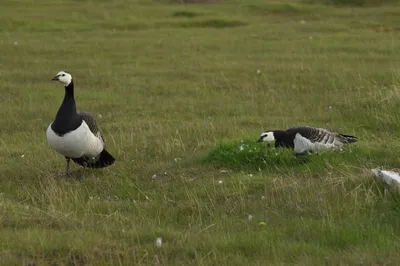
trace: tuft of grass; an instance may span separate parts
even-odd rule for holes
[[[296,164],[293,154],[289,149],[283,149],[277,150],[267,149],[265,143],[257,143],[253,140],[244,139],[246,140],[237,140],[220,142],[208,152],[208,154],[203,158],[203,162],[208,163],[219,168],[225,168],[237,170],[264,170],[270,168],[286,168]]]
[[[344,166],[351,164],[355,158],[355,154],[361,154],[363,151],[354,147],[347,147],[345,152],[333,151],[326,151],[319,153],[312,153],[308,155],[295,156],[294,150],[286,148],[281,148],[275,149],[272,144],[268,147],[263,143],[257,143],[253,140],[246,139],[242,140],[223,141],[218,143],[215,147],[211,148],[207,154],[202,159],[203,163],[207,163],[219,168],[249,171],[261,171],[271,173],[287,174],[295,172],[301,174],[307,173],[318,174],[328,171],[337,171]]]
[[[183,28],[227,28],[238,27],[247,25],[247,23],[242,21],[237,20],[219,19],[206,19],[208,20],[192,21],[187,21],[178,23],[179,26]]]
[[[249,169],[256,170],[260,168],[264,168],[266,165],[266,150],[265,145],[257,145],[254,141],[248,140],[235,140],[233,141],[226,141],[220,142],[208,152],[208,154],[203,158],[203,162],[209,163],[217,167],[226,167],[234,169]]]
[[[173,12],[172,16],[177,17],[182,17],[191,18],[196,17],[202,15],[200,14],[195,12],[187,11],[176,11],[174,12]]]
[[[302,8],[298,5],[287,3],[264,3],[266,4],[259,5],[251,4],[247,6],[248,10],[251,12],[258,14],[269,14],[267,13],[276,14],[284,14],[293,15],[299,13],[303,13],[303,12]]]

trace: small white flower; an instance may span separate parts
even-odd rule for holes
[[[261,72],[260,68],[259,70],[258,68],[256,73],[259,75]]]
[[[124,229],[120,230],[123,232],[121,233],[125,233],[125,230]]]
[[[308,38],[311,40],[314,38],[311,36]]]
[[[250,174],[247,176],[252,177],[253,177],[253,174]]]
[[[220,180],[219,179],[218,184],[222,184],[223,182],[224,181]]]
[[[147,196],[145,196],[146,200],[149,200],[149,197]]]
[[[93,197],[91,196],[88,198],[91,200],[93,200]]]
[[[229,171],[225,170],[220,170],[220,173],[227,173]]]
[[[248,220],[250,221],[254,218],[253,217],[250,213],[248,216]]]
[[[261,200],[264,200],[265,198],[265,196],[263,196],[262,195]]]
[[[24,158],[25,157],[24,153],[22,156],[21,154],[21,158]]]
[[[181,160],[181,158],[174,158],[174,161],[177,162]]]
[[[155,242],[156,247],[161,247],[162,245],[162,238],[158,237]]]
[[[102,118],[102,115],[100,114],[98,114],[98,118]]]
[[[157,177],[157,175],[155,174],[153,174],[152,178],[154,181]]]

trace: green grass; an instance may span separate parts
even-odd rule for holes
[[[343,162],[348,162],[355,160],[360,163],[369,155],[366,152],[350,147],[341,152],[336,152],[330,151],[315,153],[308,156],[295,156],[293,150],[287,149],[278,149],[268,148],[263,144],[256,143],[254,140],[238,140],[236,141],[229,141],[218,143],[216,147],[212,148],[203,159],[203,163],[208,163],[218,168],[224,168],[252,172],[257,171],[272,174],[288,174],[292,172],[313,174],[318,176],[321,171],[330,170],[333,168],[338,169],[342,166],[349,166]]]
[[[144,264],[185,265],[396,265],[399,260],[400,207],[398,198],[384,190],[371,176],[370,169],[399,167],[400,34],[399,7],[397,3],[348,8],[319,2],[291,1],[232,0],[215,3],[186,5],[168,1],[105,1],[49,0],[29,1],[8,0],[2,2],[0,13],[1,114],[0,125],[0,264],[11,265],[140,265]],[[118,160],[114,166],[105,169],[87,171],[85,179],[79,180],[83,169],[73,164],[73,178],[58,178],[66,166],[63,157],[49,148],[44,134],[63,98],[63,86],[50,80],[60,70],[67,70],[75,77],[77,109],[91,112],[96,116],[108,149]],[[297,125],[325,127],[338,132],[357,136],[360,140],[338,153],[326,153],[296,160],[291,151],[279,150],[278,154],[255,142],[264,129],[282,129]],[[163,245],[158,249],[155,244],[156,237],[162,237]]]
[[[400,2],[397,0],[347,0],[306,0],[306,2],[311,3],[328,4],[345,7],[348,6],[367,6],[367,7],[391,4],[396,3],[398,4]]]

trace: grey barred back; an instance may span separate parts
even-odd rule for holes
[[[338,134],[340,133],[335,133],[323,128],[315,128],[306,126],[304,127],[299,127],[289,128],[289,129],[285,131],[294,134],[299,133],[304,137],[308,139],[312,142],[314,143],[331,144],[339,144],[352,143],[357,141],[356,137],[348,135]]]

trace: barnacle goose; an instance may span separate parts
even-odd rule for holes
[[[269,143],[275,141],[275,147],[286,147],[294,149],[295,153],[298,154],[308,153],[310,151],[315,151],[333,148],[341,148],[344,144],[356,142],[357,138],[353,136],[335,133],[322,128],[316,128],[305,126],[293,127],[286,130],[268,130],[263,132],[257,142],[265,142]]]
[[[55,120],[51,123],[47,129],[46,134],[49,145],[59,153],[65,156],[66,160],[66,175],[70,176],[69,167],[71,158],[76,163],[84,167],[84,174],[87,167],[92,168],[102,168],[113,164],[115,160],[112,155],[105,150],[105,143],[98,129],[95,118],[87,112],[77,112],[74,96],[74,84],[71,74],[61,71],[51,80],[55,81],[59,81],[64,84],[65,90],[65,94],[64,99],[56,115]]]

